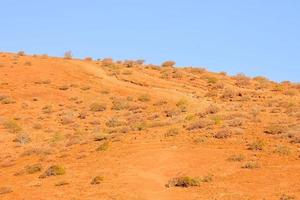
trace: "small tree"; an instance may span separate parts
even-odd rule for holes
[[[67,59],[72,59],[73,56],[72,51],[68,51],[64,53],[64,58]]]

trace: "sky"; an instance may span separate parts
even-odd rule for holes
[[[47,54],[53,56],[63,56],[64,52],[71,50],[75,57],[82,58],[90,56],[96,59],[101,58],[111,57],[117,60],[132,59],[145,59],[147,63],[158,64],[166,60],[175,60],[178,66],[185,66],[204,67],[211,71],[225,71],[232,75],[239,73],[243,73],[249,76],[265,76],[272,80],[279,81],[289,80],[300,83],[300,1],[296,0],[186,0],[66,0],[28,0],[24,1],[16,0],[1,0],[0,9],[0,51],[9,52],[16,52],[22,50],[29,54]]]

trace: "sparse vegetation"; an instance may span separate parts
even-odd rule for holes
[[[236,155],[231,155],[230,158],[229,156],[227,160],[233,162],[240,162],[244,160],[245,158],[245,156],[241,154],[234,154]]]
[[[31,139],[28,134],[22,133],[24,134],[18,134],[14,140],[13,141],[23,145],[28,143],[31,142]]]
[[[265,142],[261,140],[257,140],[253,142],[248,145],[248,149],[250,150],[259,151],[263,150],[265,146]]]
[[[146,94],[142,94],[144,95],[140,95],[138,98],[138,100],[142,102],[146,102],[150,101],[151,98],[150,95]]]
[[[22,131],[22,129],[15,120],[10,120],[8,121],[3,124],[6,129],[8,129],[9,132],[13,133],[17,133],[21,131]]]
[[[104,151],[108,150],[109,146],[109,143],[107,142],[105,142],[99,146],[96,150],[97,151]]]
[[[34,165],[29,165],[25,167],[25,170],[27,174],[33,174],[41,171],[42,169],[42,165],[40,164],[32,164]]]
[[[95,112],[102,112],[106,110],[106,105],[104,103],[100,103],[94,102],[96,103],[92,103],[90,106],[90,111]]]
[[[51,176],[58,176],[63,175],[67,172],[65,172],[65,168],[63,166],[59,165],[53,165],[51,166],[46,170],[44,174],[43,174],[38,178],[45,178]]]
[[[276,148],[274,149],[274,153],[278,154],[282,156],[289,155],[291,154],[291,149],[288,147],[284,145],[280,145],[276,146]]]
[[[12,188],[8,187],[0,187],[0,195],[8,194],[9,193],[13,192]]]
[[[242,168],[247,169],[255,169],[260,167],[260,166],[257,162],[251,161],[249,162],[248,162],[243,165],[242,164]]]
[[[93,178],[91,182],[92,186],[93,185],[101,184],[103,182],[104,178],[101,176],[97,176]]]
[[[162,63],[162,67],[174,67],[175,64],[177,64],[173,61],[166,61]]]
[[[185,187],[200,186],[201,181],[200,180],[199,178],[194,178],[187,176],[183,176],[185,177],[180,177],[171,179],[167,185],[165,186],[170,187]]]

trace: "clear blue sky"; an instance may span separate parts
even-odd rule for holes
[[[136,59],[143,58],[149,63],[157,64],[165,60],[175,60],[179,66],[203,66],[212,71],[226,71],[232,74],[242,72],[250,76],[263,75],[277,81],[288,80],[300,82],[300,0],[294,0],[141,0],[28,0],[24,1],[16,0],[1,0],[0,9],[0,51],[14,52],[24,50],[29,53],[46,53],[50,55],[62,56],[65,51],[72,50],[75,57],[91,56],[95,58],[113,57],[115,59]]]

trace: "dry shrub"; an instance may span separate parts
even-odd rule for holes
[[[114,64],[113,59],[111,58],[104,58],[101,62],[104,67],[108,67]]]
[[[173,61],[166,61],[162,63],[162,67],[174,67],[175,64],[177,64]]]
[[[40,164],[32,164],[34,165],[29,165],[25,167],[25,172],[28,174],[33,174],[41,171],[42,169],[42,165]]]
[[[92,61],[94,59],[91,57],[87,57],[83,59],[86,61]]]
[[[0,96],[0,100],[1,104],[12,104],[16,103],[16,101],[9,97],[5,96]]]
[[[244,160],[245,158],[245,156],[241,154],[236,154],[238,155],[232,155],[226,160],[233,162],[240,162]]]
[[[208,85],[209,84],[216,84],[218,81],[218,79],[214,77],[206,77]]]
[[[50,149],[42,148],[34,148],[27,150],[22,153],[21,155],[22,157],[25,156],[40,155],[42,156],[49,155],[52,153]]]
[[[251,82],[250,81],[251,79],[243,74],[238,74],[233,78],[236,80],[236,83],[235,83],[238,87],[242,87],[250,85]]]
[[[250,150],[259,151],[263,150],[266,145],[264,141],[260,140],[257,140],[253,142],[248,145],[248,149]]]
[[[66,51],[64,54],[64,58],[67,59],[72,59],[73,55],[72,51]]]
[[[149,94],[142,94],[144,95],[140,95],[138,98],[138,100],[142,102],[146,102],[150,101],[151,98]]]
[[[111,109],[114,110],[121,110],[128,109],[129,107],[128,102],[127,102],[124,100],[118,99],[120,100],[114,99],[116,100],[113,100],[112,104],[113,104]]]
[[[153,105],[154,106],[161,106],[167,104],[167,101],[165,100],[160,100],[156,101]]]
[[[226,88],[223,92],[223,93],[221,97],[221,98],[226,99],[231,99],[237,96],[237,91],[235,89],[231,88]]]
[[[21,51],[17,52],[17,55],[20,56],[25,56],[25,51]]]
[[[296,200],[296,197],[294,196],[283,194],[280,198],[279,200]]]
[[[15,120],[11,120],[4,122],[4,128],[8,129],[9,132],[13,133],[17,133],[23,130],[22,129],[20,126],[19,126]]]
[[[102,183],[104,179],[102,176],[97,176],[93,178],[91,182],[92,185],[96,185]]]
[[[231,137],[232,132],[231,131],[230,129],[223,129],[219,131],[214,135],[214,138],[219,139],[225,139]]]
[[[66,125],[69,124],[74,123],[74,119],[75,117],[73,113],[66,113],[68,114],[63,114],[60,120],[60,121],[62,125]]]
[[[69,86],[67,85],[63,85],[59,87],[59,90],[63,90],[64,91],[69,89]]]
[[[111,118],[105,123],[107,127],[114,128],[114,127],[118,127],[124,125],[124,122],[121,121],[114,117],[112,118]]]
[[[170,137],[175,136],[179,134],[179,129],[177,128],[171,128],[165,133],[165,137]]]
[[[97,147],[96,151],[104,151],[108,150],[109,146],[109,142],[105,142],[103,143],[99,146]]]
[[[52,105],[47,105],[42,108],[42,112],[45,114],[48,114],[53,112],[53,108]]]
[[[284,145],[280,145],[276,146],[276,147],[273,152],[282,156],[286,155],[290,155],[291,153],[291,149],[288,147]]]
[[[272,124],[270,125],[266,128],[264,132],[268,134],[274,135],[281,134],[285,132],[286,132],[287,127],[283,125],[279,124]]]
[[[31,142],[31,139],[28,134],[22,133],[24,134],[18,134],[14,140],[12,141],[15,142],[16,142],[23,145],[28,143]]]
[[[202,181],[198,179],[200,178],[194,178],[186,176],[182,177],[179,177],[171,179],[168,183],[168,184],[165,185],[168,187],[186,187],[199,186],[201,182]]]
[[[296,96],[298,94],[298,90],[296,89],[286,89],[285,91],[284,89],[284,94],[288,96]]]
[[[8,187],[0,187],[0,195],[8,194],[9,193],[13,192],[12,188]]]
[[[234,127],[239,127],[243,125],[244,121],[240,118],[235,118],[231,120],[228,122],[228,124],[229,126]]]
[[[63,166],[57,165],[53,165],[51,166],[40,176],[38,177],[41,178],[45,178],[51,176],[56,176],[63,175],[67,172],[65,172],[65,168]]]
[[[219,112],[219,107],[217,105],[213,104],[212,104],[208,106],[205,111],[207,114],[217,114],[215,113]]]
[[[210,125],[212,125],[210,121],[209,123],[209,121],[204,119],[200,119],[200,120],[193,122],[186,126],[186,130],[191,131],[200,129],[205,128]]]
[[[104,103],[100,103],[94,102],[96,103],[92,103],[90,106],[90,111],[95,112],[102,112],[106,110],[106,105]]]
[[[243,165],[242,164],[242,168],[247,169],[255,169],[260,167],[260,166],[257,162],[251,161],[249,162],[248,162]]]

